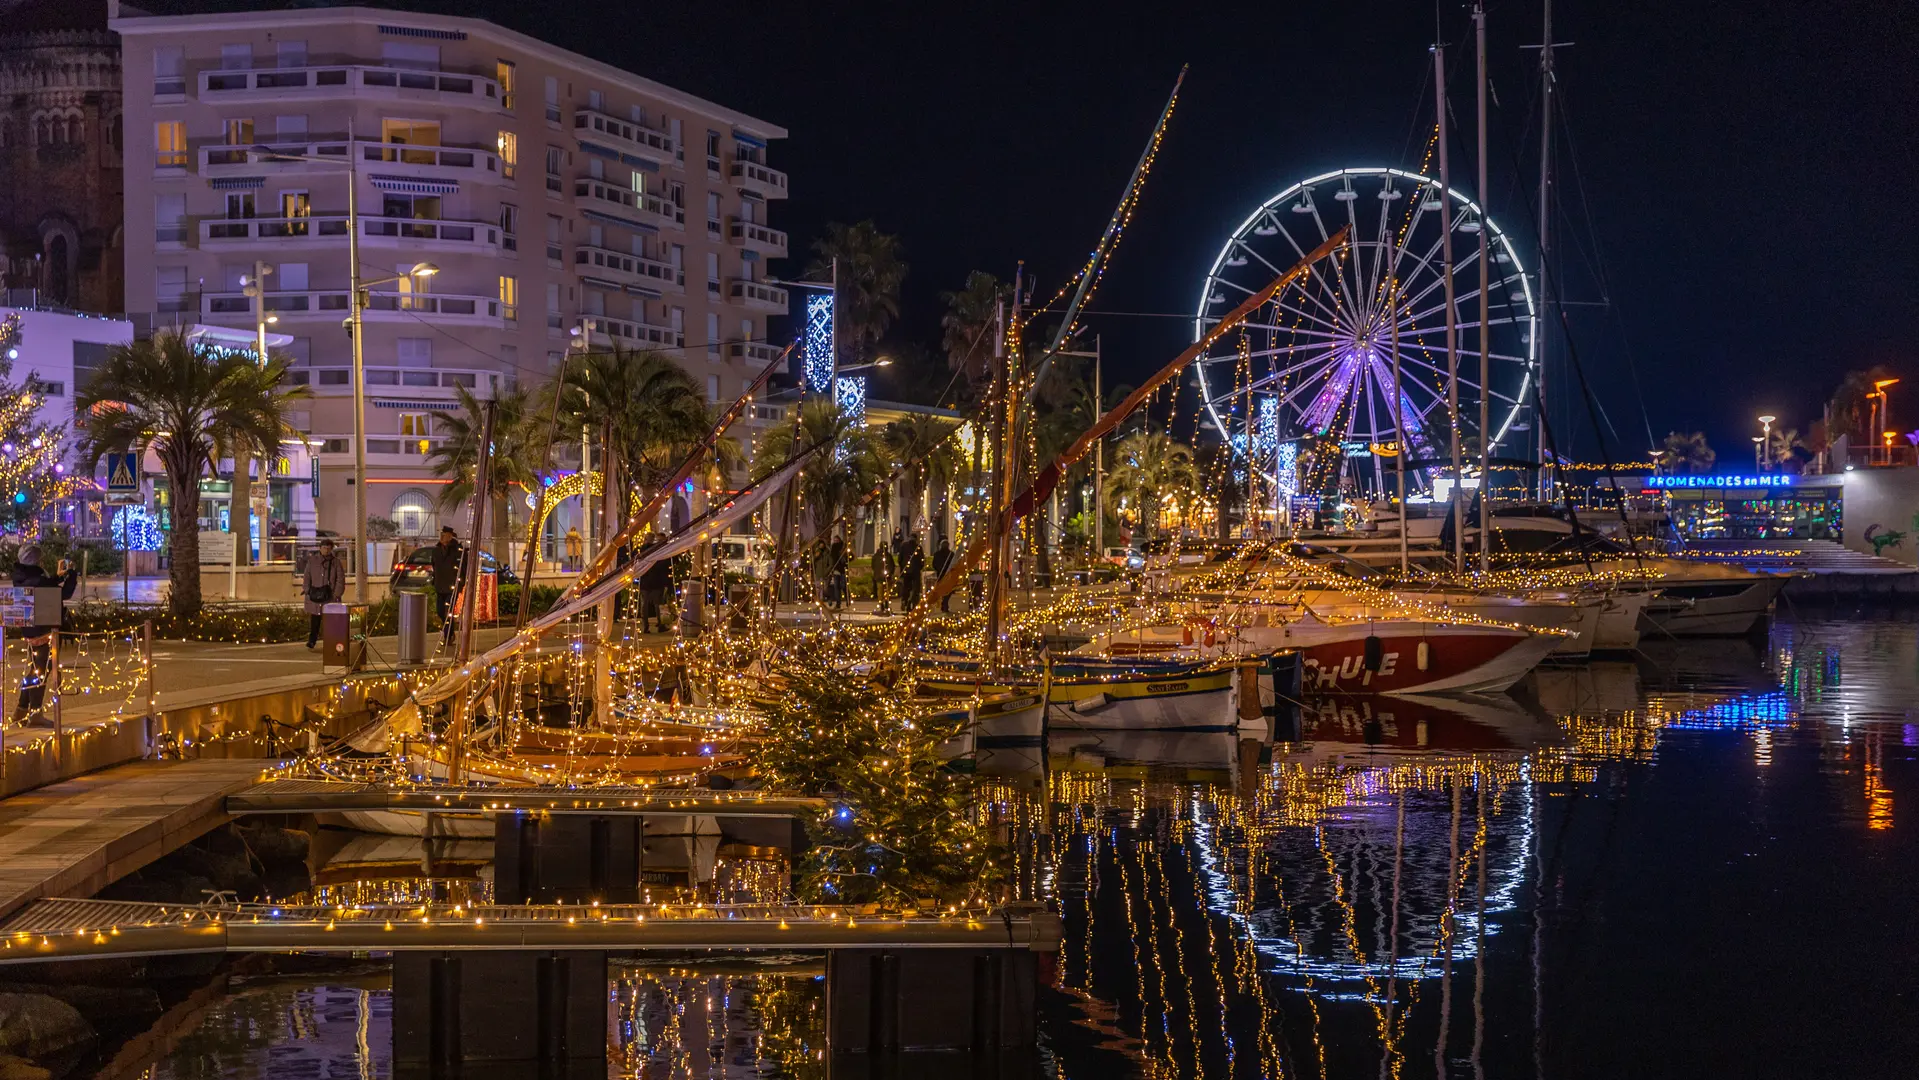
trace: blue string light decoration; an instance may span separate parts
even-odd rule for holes
[[[866,418],[867,380],[864,376],[834,379],[834,399],[840,410],[854,425],[864,427]]]
[[[122,506],[115,511],[112,518],[112,534],[115,547],[124,551],[159,551],[165,546],[162,531],[156,518],[141,506]]]
[[[807,393],[826,393],[832,386],[835,367],[834,346],[834,296],[830,293],[812,293],[805,299],[804,377]]]

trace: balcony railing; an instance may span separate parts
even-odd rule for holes
[[[443,104],[467,104],[494,109],[501,109],[501,91],[495,81],[478,75],[356,64],[337,64],[287,68],[237,70],[208,69],[198,75],[201,100],[228,100],[252,97],[275,99],[319,98],[343,95],[390,97],[406,100],[434,100]]]
[[[250,146],[215,144],[203,146],[197,151],[201,174],[208,176],[245,175],[314,171],[335,171],[349,164],[349,154],[358,154],[364,171],[370,167],[412,177],[488,183],[505,181],[504,167],[498,155],[484,149],[376,142],[335,138],[298,143],[274,142]],[[325,160],[318,162],[303,159],[317,157]]]
[[[636,192],[590,178],[578,178],[574,184],[574,196],[583,201],[583,208],[596,208],[596,203],[605,206],[603,212],[612,213],[616,216],[629,216],[646,226],[684,229],[684,210],[656,195]]]
[[[649,347],[678,348],[684,345],[684,333],[673,328],[606,318],[602,315],[589,316],[593,324],[592,338],[596,344],[610,345],[619,344],[628,347]]]
[[[577,247],[575,257],[576,269],[583,274],[605,273],[609,278],[680,293],[684,293],[684,270],[667,263],[593,246]]]
[[[462,387],[483,399],[494,395],[501,377],[500,373],[474,369],[402,368],[369,366],[364,369],[369,391],[402,387],[408,395],[427,397],[433,400],[452,399]],[[288,369],[287,380],[293,384],[345,390],[350,388],[350,368],[299,368]]]
[[[734,342],[729,345],[729,353],[732,358],[746,361],[751,364],[763,366],[777,359],[781,351],[780,347],[764,342]]]
[[[784,257],[787,250],[787,235],[782,231],[758,224],[735,219],[730,223],[729,238],[732,244],[754,250],[771,257]]]
[[[613,150],[631,152],[654,163],[665,164],[674,160],[676,147],[673,138],[666,133],[626,121],[592,109],[576,109],[574,113],[574,129],[577,138],[602,141],[610,144]]]
[[[402,245],[430,250],[492,254],[500,250],[499,228],[491,223],[410,218],[394,218],[363,215],[360,219],[362,241],[375,246]],[[344,243],[347,237],[347,219],[343,214],[286,218],[206,219],[199,222],[201,245],[209,247],[267,241],[282,243],[308,241],[321,244]]]
[[[788,183],[785,173],[755,162],[736,160],[730,166],[731,179],[736,185],[759,193],[768,198],[786,198]]]
[[[375,321],[418,319],[433,322],[504,327],[502,304],[494,297],[424,293],[371,292],[363,317]],[[268,292],[265,299],[266,312],[278,315],[282,320],[319,319],[337,320],[348,313],[348,294],[345,289],[296,292]],[[252,298],[240,292],[206,293],[202,298],[202,314],[207,317],[245,315],[252,312]]]
[[[730,282],[729,292],[732,299],[751,309],[772,313],[785,314],[789,309],[788,292],[783,288],[752,280],[735,279]]]

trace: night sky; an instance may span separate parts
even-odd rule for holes
[[[1342,165],[1416,165],[1432,115],[1431,41],[1469,44],[1468,7],[1398,2],[946,5],[536,3],[468,0],[395,6],[477,15],[779,123],[792,134],[769,158],[791,175],[793,196],[773,217],[803,252],[825,222],[871,219],[903,238],[910,266],[900,338],[936,344],[939,296],[976,267],[1007,277],[1022,258],[1050,296],[1096,240],[1182,63],[1193,66],[1158,165],[1095,309],[1190,314],[1205,271],[1234,224],[1288,182]],[[1911,224],[1919,174],[1919,13],[1904,3],[1675,0],[1560,0],[1554,13],[1564,116],[1556,242],[1575,343],[1605,415],[1614,457],[1643,457],[1648,432],[1703,428],[1729,462],[1749,451],[1757,413],[1805,430],[1844,371],[1883,362],[1912,376],[1907,403],[1893,392],[1894,419],[1919,424],[1919,315],[1911,290],[1919,269],[1919,228]],[[1491,207],[1530,265],[1535,261],[1536,110],[1539,2],[1488,5],[1494,94]],[[1190,339],[1190,321],[1117,315],[1092,319],[1119,379],[1155,369]],[[1454,115],[1471,125],[1470,48],[1454,48]],[[1457,134],[1454,181],[1470,188],[1469,126]],[[1592,461],[1600,450],[1583,418],[1573,433],[1573,453]],[[234,5],[151,3],[165,12]]]

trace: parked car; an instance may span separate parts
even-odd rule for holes
[[[1116,566],[1132,569],[1138,569],[1144,565],[1144,557],[1139,551],[1124,547],[1109,547],[1104,549],[1101,561]]]
[[[771,554],[766,543],[754,537],[727,535],[714,540],[714,551],[723,572],[742,575],[754,579],[763,578],[771,564]]]
[[[390,580],[392,589],[426,589],[431,583],[434,546],[427,546],[416,549],[403,560],[395,564]],[[500,585],[519,585],[519,579],[513,569],[500,566],[491,552],[481,551],[481,572],[497,572]]]

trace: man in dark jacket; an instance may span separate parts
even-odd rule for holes
[[[432,553],[431,582],[434,589],[437,614],[441,622],[445,623],[450,602],[462,579],[462,567],[464,551],[452,527],[443,527],[438,541]]]
[[[648,628],[656,624],[660,633],[665,633],[668,629],[663,609],[666,598],[672,587],[673,571],[671,561],[661,558],[643,571],[639,578],[641,597],[641,633],[655,632]]]
[[[29,715],[43,706],[46,682],[50,673],[53,638],[65,618],[63,609],[52,623],[19,628],[18,634],[27,644],[31,667],[23,678],[14,718],[15,723],[24,722]],[[42,566],[42,550],[38,545],[28,544],[20,550],[11,576],[13,586],[22,588],[59,587],[63,601],[72,597],[77,586],[77,573],[68,560],[60,560],[56,572],[50,575]],[[36,611],[36,617],[45,619],[45,614]]]
[[[836,610],[844,607],[847,597],[847,566],[848,552],[843,538],[835,534],[830,546],[828,557],[826,599],[828,604]]]
[[[887,579],[892,566],[891,547],[886,543],[876,543],[871,558],[873,593],[876,603],[876,612],[884,614],[888,609]]]
[[[911,612],[917,605],[921,590],[925,562],[923,550],[917,534],[910,534],[905,537],[900,562],[899,595],[903,614]]]
[[[936,582],[943,579],[953,563],[955,557],[948,540],[945,536],[940,536],[932,561],[932,567]],[[950,592],[941,598],[941,608],[943,612],[950,611]]]

